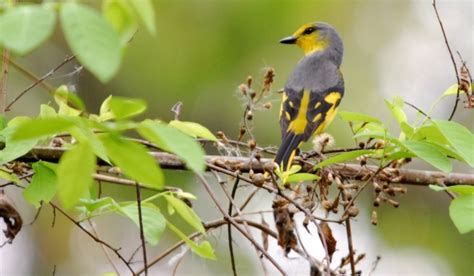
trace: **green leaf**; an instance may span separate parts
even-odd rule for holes
[[[142,214],[143,230],[146,241],[152,245],[157,245],[166,227],[166,219],[161,213],[158,207],[157,207],[151,203],[141,203]],[[121,213],[129,218],[139,227],[138,205],[136,203],[123,206],[119,209]]]
[[[3,171],[0,167],[0,179],[3,179],[14,183],[21,184],[21,182],[19,178],[18,178],[16,174],[12,173],[7,173],[9,172]]]
[[[110,164],[111,163],[109,159],[105,148],[97,136],[89,126],[86,122],[82,121],[78,125],[78,126],[70,130],[71,135],[77,140],[82,143],[89,143],[92,148],[94,153],[102,160]]]
[[[27,121],[17,126],[12,134],[12,140],[16,140],[18,141],[23,140],[38,139],[42,138],[63,132],[68,130],[75,125],[74,121],[64,117],[49,117],[45,118],[39,118]]]
[[[115,118],[113,113],[111,111],[109,105],[112,98],[112,97],[110,94],[102,103],[100,107],[100,111],[98,121],[101,122],[107,121]]]
[[[464,234],[474,230],[474,195],[462,195],[454,199],[453,200],[450,205],[449,210],[450,217],[460,233]]]
[[[191,136],[195,138],[199,137],[207,139],[211,141],[213,141],[217,142],[218,140],[216,137],[210,130],[203,126],[197,123],[193,122],[180,121],[176,120],[169,121],[169,125],[174,127]]]
[[[200,232],[204,234],[205,230],[199,217],[190,207],[181,200],[174,197],[175,196],[169,195],[164,195],[165,199],[167,200],[168,204],[172,206],[175,210],[181,217],[183,219],[194,228]]]
[[[297,174],[293,174],[289,175],[286,179],[286,182],[293,183],[295,183],[305,181],[309,181],[318,180],[320,177],[314,174],[306,173],[295,173]]]
[[[155,22],[155,17],[153,5],[151,0],[129,0],[134,8],[136,12],[141,19],[145,25],[147,29],[151,34],[155,35],[156,31]]]
[[[50,106],[45,104],[41,104],[40,107],[40,112],[39,117],[45,118],[48,117],[57,117],[57,114],[54,108]]]
[[[444,137],[449,143],[468,164],[472,167],[474,167],[474,134],[470,132],[467,128],[460,124],[452,121],[448,121],[436,120],[434,122],[437,127]]]
[[[147,106],[146,102],[144,100],[113,96],[108,102],[108,105],[111,111],[115,116],[115,118],[119,120],[136,116],[142,113],[146,110]]]
[[[0,135],[5,137],[5,148],[0,151],[0,165],[9,162],[18,158],[26,154],[37,144],[38,140],[16,141],[11,139],[11,135],[15,127],[8,127],[2,131]]]
[[[171,230],[179,237],[184,241],[185,241],[188,246],[190,246],[192,251],[199,256],[200,256],[207,259],[215,260],[216,258],[212,247],[208,241],[202,241],[200,245],[196,243],[190,239],[174,225],[168,221],[167,220],[167,224],[170,230]]]
[[[94,173],[96,165],[96,159],[93,153],[92,149],[88,143],[79,143],[64,153],[60,160],[57,171],[58,187],[58,195],[62,205],[65,209],[69,209],[77,203],[81,197],[85,197],[88,193],[89,188],[92,183],[92,174]]]
[[[405,134],[409,137],[411,137],[414,133],[414,128],[406,122],[401,122],[400,125],[400,127],[404,134]]]
[[[428,163],[439,169],[444,172],[450,172],[452,169],[452,165],[449,159],[435,147],[429,143],[421,141],[408,140],[410,141],[403,141],[402,143],[405,148],[414,154]]]
[[[386,100],[385,101],[385,102],[387,106],[390,110],[392,114],[395,118],[399,124],[400,124],[407,121],[407,117],[404,111],[403,110],[403,101],[401,98],[397,97],[395,99],[394,97],[393,103]]]
[[[100,81],[105,82],[109,81],[116,73],[120,67],[121,57],[121,44],[118,35],[110,24],[94,10],[83,5],[75,3],[65,3],[61,6],[60,15],[62,28],[69,46],[80,62],[97,77]]]
[[[429,141],[440,144],[449,144],[449,143],[436,125],[429,123],[431,124],[427,124],[423,125],[415,131],[413,136],[410,138],[413,140],[424,140]]]
[[[443,97],[453,95],[457,95],[458,88],[458,84],[457,83],[452,85],[442,94]]]
[[[363,155],[365,155],[372,154],[376,152],[376,150],[354,150],[356,151],[352,151],[338,154],[319,163],[314,166],[314,169],[316,169],[324,167],[331,164],[343,162],[350,160],[352,160]]]
[[[379,124],[383,124],[380,120],[376,118],[365,114],[353,112],[343,111],[339,111],[338,114],[341,118],[343,120],[347,122],[366,122],[366,123],[370,122]]]
[[[52,164],[46,165],[44,161],[38,161],[32,165],[33,169],[35,173],[30,183],[23,192],[24,197],[26,201],[38,208],[40,207],[41,202],[45,203],[49,203],[56,193],[57,189],[57,181],[56,172],[50,166],[56,166],[56,164]]]
[[[122,208],[118,204],[113,198],[109,197],[103,197],[98,199],[84,198],[80,199],[79,203],[78,203],[76,208],[86,215],[88,218],[112,211],[117,211],[117,208]]]
[[[155,122],[147,119],[146,121],[142,122],[138,128],[140,135],[154,143],[164,150],[168,151],[177,155],[184,160],[188,168],[200,172],[204,171],[205,167],[204,156],[204,152],[202,148],[195,140],[179,131],[179,130],[159,122]]]
[[[20,55],[26,54],[41,45],[53,32],[56,18],[54,11],[45,7],[38,5],[24,5],[26,6],[21,6],[10,8],[2,15],[0,17],[0,44],[4,44],[6,48],[8,48]]]
[[[134,35],[137,29],[137,23],[133,14],[133,11],[130,5],[124,0],[105,0],[102,4],[102,10],[103,14],[107,20],[114,28],[119,35],[121,40],[122,45],[126,45]]]
[[[474,195],[474,186],[468,185],[456,185],[444,187],[441,187],[437,185],[434,185],[430,184],[429,187],[430,188],[435,191],[442,191],[447,190],[449,191],[458,193],[462,195]]]
[[[77,95],[73,93],[68,90],[67,86],[62,85],[55,91],[54,96],[55,101],[59,107],[58,114],[61,115],[72,116],[76,116],[80,115],[85,108],[85,106],[81,99]]]
[[[145,147],[134,142],[123,139],[117,136],[111,134],[100,136],[101,140],[106,149],[108,155],[114,164],[120,167],[124,173],[124,174],[146,186],[158,189],[162,189],[164,185],[163,173],[157,164],[155,159],[148,153]]]

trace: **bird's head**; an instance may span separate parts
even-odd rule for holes
[[[288,44],[295,44],[302,48],[306,56],[316,52],[320,51],[333,50],[335,54],[339,54],[342,56],[343,47],[341,38],[332,26],[326,23],[320,22],[310,23],[302,25],[297,31],[290,36],[282,39],[279,43]]]

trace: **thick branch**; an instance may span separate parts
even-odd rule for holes
[[[400,176],[395,183],[418,185],[425,186],[431,184],[443,183],[448,186],[461,184],[468,185],[474,185],[474,174],[452,173],[445,173],[437,171],[406,169],[400,169]],[[216,156],[206,156],[206,163],[234,171],[247,172],[252,168],[255,173],[259,172],[263,172],[263,168],[271,168],[273,159],[263,158],[258,162],[255,158]],[[58,162],[65,150],[60,148],[40,147],[36,147],[20,159],[24,161],[29,161],[42,160],[54,162]],[[378,167],[374,166],[362,166],[354,164],[335,164],[330,167],[342,176],[356,180],[360,180],[369,171],[376,172]],[[185,169],[185,164],[177,156],[163,152],[150,152],[155,158],[162,168],[173,169]],[[310,166],[304,165],[302,171],[308,171],[312,170]]]

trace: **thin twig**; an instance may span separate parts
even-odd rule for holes
[[[352,237],[352,233],[351,226],[350,218],[349,216],[346,220],[345,227],[346,225],[346,230],[348,245],[349,255],[351,271],[351,274],[355,276],[356,274],[354,256],[355,253],[354,253]]]
[[[144,270],[145,276],[147,276],[148,275],[147,260],[146,246],[144,234],[144,230],[142,214],[141,195],[140,190],[140,186],[138,182],[136,182],[136,197],[138,212],[139,223],[140,233],[140,237],[142,248],[143,257],[144,263]]]
[[[7,97],[7,83],[9,68],[9,56],[10,54],[8,49],[4,48],[3,50],[2,57],[2,68],[0,80],[0,114],[4,114]]]
[[[240,232],[269,260],[278,271],[284,275],[288,275],[287,274],[273,257],[268,254],[265,249],[252,238],[247,232],[242,229],[234,219],[227,214],[217,199],[217,197],[212,190],[212,189],[206,179],[200,174],[196,173],[197,177],[201,182],[214,203],[226,220],[227,220]]]
[[[232,228],[230,224],[229,223],[227,229],[228,237],[229,251],[231,259],[231,263],[232,271],[234,276],[237,276],[237,272],[236,268],[235,259],[233,248],[232,232]],[[234,199],[240,179],[239,178],[235,178],[235,182],[234,182],[231,194],[231,198]],[[231,216],[232,214],[232,203],[229,199],[228,215]]]
[[[119,259],[123,262],[133,275],[137,275],[136,274],[127,261],[119,252],[120,249],[117,249],[113,247],[104,241],[98,238],[87,230],[78,222],[58,206],[51,202],[48,203],[53,207],[53,211],[57,210],[80,229],[96,242],[102,244],[114,252]]]
[[[121,274],[120,273],[118,269],[114,263],[109,253],[103,244],[99,244],[106,258],[111,265],[117,276],[118,275]],[[92,230],[93,234],[98,238],[100,238],[96,229],[93,223],[89,218],[87,221]]]
[[[413,104],[409,103],[411,102],[404,101],[404,103],[413,108],[420,113],[426,117],[426,118],[431,119],[431,117],[419,108]]]
[[[13,67],[29,78],[34,81],[37,81],[41,78],[33,73],[19,64],[14,61],[15,60],[10,59],[10,63],[12,67]],[[46,82],[44,81],[43,81],[38,84],[41,86],[46,90],[49,92],[53,91],[54,89],[54,87]]]
[[[4,109],[5,112],[10,110],[11,106],[14,104],[22,97],[28,92],[42,82],[51,76],[58,70],[63,66],[74,59],[75,57],[74,55],[66,57],[60,64],[59,64],[39,79],[33,83],[24,90],[17,95]]]
[[[459,100],[460,89],[459,89],[461,82],[460,84],[460,79],[456,62],[453,55],[451,48],[449,44],[445,30],[436,6],[436,0],[433,0],[432,5],[434,10],[441,29],[444,39],[447,48],[453,65],[458,85],[455,103],[452,111],[450,116],[448,120],[450,121],[453,117],[456,111]]]

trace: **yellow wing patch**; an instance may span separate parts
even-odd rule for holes
[[[301,102],[296,118],[290,123],[288,127],[288,131],[291,131],[296,134],[300,134],[304,133],[308,122],[307,121],[307,114],[309,103],[310,95],[310,91],[305,90],[303,93],[303,98],[302,96]]]
[[[335,116],[337,112],[337,103],[341,98],[341,94],[338,92],[332,92],[325,96],[324,100],[331,105],[330,109],[327,111],[326,116],[324,121],[317,129],[315,133],[318,134],[323,132],[327,126],[331,123]]]

